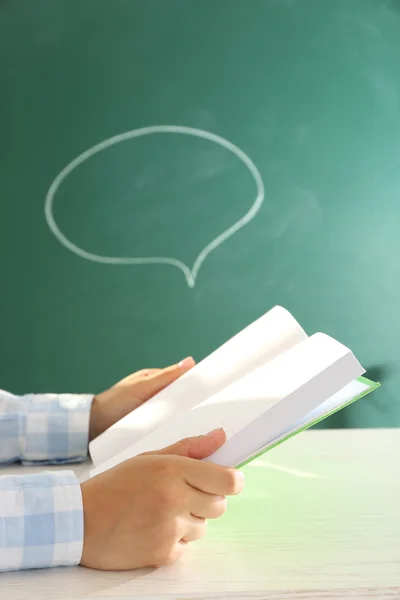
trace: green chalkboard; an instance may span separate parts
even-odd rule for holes
[[[383,0],[57,0],[0,0],[0,386],[18,393],[32,391],[97,391],[138,368],[168,364],[192,353],[198,360],[276,303],[287,307],[310,333],[322,329],[351,347],[371,377],[382,380],[381,390],[329,420],[328,426],[398,426],[400,422],[400,319],[400,2]]]

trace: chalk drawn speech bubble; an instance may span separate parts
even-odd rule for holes
[[[84,259],[99,263],[121,265],[164,264],[176,267],[182,271],[189,287],[193,288],[199,271],[207,256],[220,245],[253,219],[259,210],[264,200],[264,186],[262,178],[257,168],[248,155],[233,143],[211,132],[195,128],[176,125],[155,125],[132,130],[109,138],[88,149],[73,160],[56,176],[47,193],[45,201],[45,217],[50,230],[62,245],[69,250]],[[224,231],[203,248],[191,268],[180,260],[168,257],[110,257],[91,253],[73,243],[60,229],[56,222],[53,212],[54,201],[57,193],[64,180],[79,166],[96,154],[112,146],[133,138],[160,133],[165,134],[179,134],[188,135],[211,141],[233,153],[246,167],[250,172],[256,184],[256,197],[251,207],[245,215]]]

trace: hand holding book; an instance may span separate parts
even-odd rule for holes
[[[361,377],[364,370],[350,350],[323,332],[308,336],[290,313],[281,307],[275,307],[235,336],[182,376],[90,443],[90,451],[95,467],[93,474],[106,470],[133,456],[168,446],[183,438],[199,435],[215,427],[223,427],[227,436],[225,445],[204,460],[231,467],[240,466],[272,447],[369,392],[378,385]]]

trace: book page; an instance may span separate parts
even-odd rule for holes
[[[293,436],[296,432],[301,431],[323,419],[339,410],[356,399],[363,396],[368,391],[373,389],[379,385],[361,378],[355,380],[348,384],[325,401],[299,419],[289,427],[282,431],[279,435],[272,439],[264,446],[258,449],[257,453],[276,445],[283,439]]]
[[[190,410],[181,414],[101,465],[92,472],[92,476],[136,455],[168,446],[183,438],[204,434],[217,427],[223,427],[227,435],[227,442],[221,451],[227,446],[230,454],[229,439],[239,440],[237,448],[241,453],[254,452],[273,436],[276,426],[276,419],[269,419],[270,410],[282,403],[281,415],[287,428],[291,422],[292,412],[295,418],[309,411],[306,406],[319,404],[324,395],[324,389],[338,389],[360,373],[362,368],[348,349],[338,342],[322,334],[316,334],[297,345]],[[284,403],[285,399],[322,373],[324,382],[319,381],[319,386],[323,388],[320,393],[314,393],[312,398],[300,399],[289,411]],[[244,434],[244,442],[240,438],[247,426],[259,419],[264,414],[266,423],[256,429],[259,435],[261,429],[261,443],[252,440],[253,435]],[[332,366],[337,367],[335,371],[326,372]],[[339,364],[342,359],[347,360],[346,365]],[[350,373],[346,366],[350,365]]]
[[[316,334],[319,338],[312,349],[307,347],[305,361],[299,364],[304,376],[303,382],[253,422],[245,425],[235,436],[231,438],[216,453],[204,460],[227,466],[234,467],[240,465],[263,448],[268,446],[285,432],[301,421],[310,413],[316,410],[332,396],[337,393],[361,375],[365,371],[348,348],[341,354],[339,346],[335,348],[329,341],[329,337],[321,338],[322,334]],[[312,365],[320,362],[319,368],[312,373]],[[315,336],[306,341],[311,342]],[[326,367],[321,368],[323,361]]]
[[[117,423],[88,445],[93,464],[98,465],[114,456],[166,423],[170,419],[178,417],[182,413],[187,411],[280,354],[306,339],[307,335],[290,313],[282,307],[276,306],[236,335],[172,384]]]

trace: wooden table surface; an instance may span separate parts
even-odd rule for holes
[[[230,499],[227,512],[221,519],[210,522],[206,538],[191,545],[187,556],[179,563],[160,569],[118,573],[102,573],[79,567],[0,574],[0,596],[2,600],[98,599],[109,600],[149,598],[245,599],[266,598],[275,600],[358,599],[400,600],[400,430],[380,430],[310,431],[299,435],[245,468],[246,488],[240,497]],[[86,465],[75,470],[84,478]],[[13,468],[15,472],[33,472],[33,469]]]

